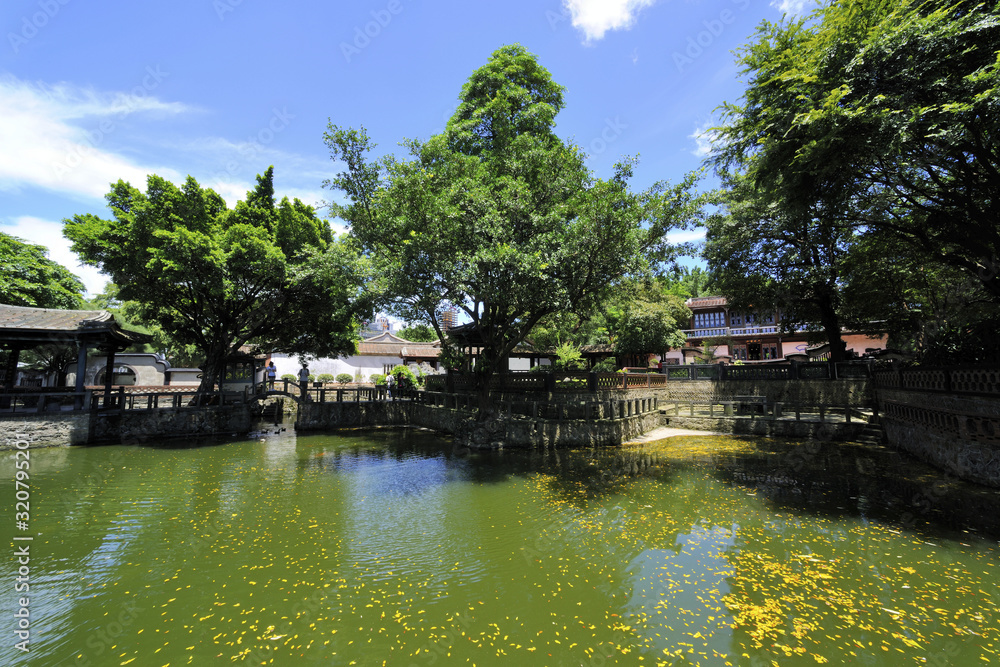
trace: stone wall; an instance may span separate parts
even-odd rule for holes
[[[804,379],[800,380],[670,380],[664,389],[651,390],[660,396],[661,403],[667,401],[706,403],[733,400],[733,396],[766,396],[769,403],[781,402],[787,404],[845,406],[858,407],[870,405],[873,399],[868,379],[819,380]]]
[[[44,447],[95,444],[136,444],[173,438],[195,438],[204,436],[245,434],[252,430],[255,418],[247,406],[209,406],[196,408],[139,410],[100,412],[84,411],[60,414],[16,414],[0,416],[0,428],[11,434],[27,434],[32,447]],[[0,443],[0,448],[10,448],[6,439]]]
[[[707,431],[726,434],[781,437],[841,441],[848,441],[856,439],[866,427],[866,423],[857,421],[848,423],[786,420],[776,420],[765,418],[726,418],[671,416],[664,416],[664,424],[671,427]]]
[[[300,404],[297,408],[295,427],[296,431],[321,431],[342,428],[355,428],[385,426],[405,426],[411,424],[411,403],[407,401],[363,402],[346,402],[308,403]]]
[[[32,414],[23,414],[3,415],[0,419],[0,428],[5,433],[0,443],[0,449],[12,449],[16,438],[26,436],[30,443],[30,447],[46,447],[87,444],[90,439],[91,427],[90,414],[86,412],[77,412],[62,414],[44,413],[40,415]]]
[[[102,435],[110,440],[128,444],[138,444],[153,440],[158,441],[167,438],[194,438],[219,435],[224,436],[246,434],[252,430],[255,420],[249,406],[238,405],[189,407],[181,409],[125,410],[119,416],[98,414],[91,441],[97,443]]]
[[[659,426],[662,416],[655,410],[622,418],[587,420],[556,420],[514,416],[484,424],[473,422],[473,412],[449,407],[407,401],[403,402],[322,403],[309,403],[299,406],[298,419],[295,426],[298,431],[330,430],[340,428],[386,426],[417,426],[454,436],[457,441],[473,446],[525,448],[536,447],[583,447],[621,444]]]
[[[940,391],[925,391],[883,387],[878,390],[880,417],[887,440],[893,446],[964,479],[994,487],[1000,487],[1000,397],[988,395],[957,394]]]

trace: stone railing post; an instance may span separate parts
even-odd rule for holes
[[[597,374],[594,372],[589,372],[587,377],[587,381],[588,391],[591,393],[596,393],[597,389]]]

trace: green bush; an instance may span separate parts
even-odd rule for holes
[[[614,358],[605,358],[593,366],[592,371],[601,373],[614,372],[618,371]]]
[[[372,384],[379,385],[385,385],[385,375],[378,373],[370,375],[369,380]]]
[[[325,383],[333,382],[335,378],[332,374],[326,373],[322,373],[317,376],[317,381]]]
[[[409,388],[413,388],[417,386],[417,378],[407,366],[401,365],[397,365],[391,370],[391,374],[395,377],[397,386],[403,389]]]
[[[353,381],[353,376],[348,373],[341,373],[336,376],[336,381],[341,384],[347,384]]]
[[[286,380],[292,382],[297,382],[297,378],[294,375],[290,374],[284,374],[279,378],[282,380]]]

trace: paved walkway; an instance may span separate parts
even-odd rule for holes
[[[667,427],[659,427],[623,444],[639,444],[647,442],[659,440],[675,436],[689,436],[693,435],[702,436],[725,435],[717,432]]]

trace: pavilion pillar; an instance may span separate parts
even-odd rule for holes
[[[114,375],[113,371],[114,367],[115,352],[115,348],[112,346],[107,348],[107,360],[105,370],[104,397],[103,403],[105,408],[111,407],[112,397],[112,390]]]
[[[16,345],[9,348],[5,368],[5,374],[3,386],[3,393],[8,394],[12,392],[15,385],[17,372],[17,366],[22,348]],[[0,408],[10,408],[10,397],[0,398]]]
[[[4,390],[5,394],[11,392],[15,386],[17,370],[17,366],[22,348],[18,346],[13,346],[9,349],[5,369]]]
[[[81,410],[84,406],[84,399],[86,367],[88,345],[85,341],[80,341],[77,362],[77,370],[74,390],[76,395],[74,399],[74,405],[76,410]]]

